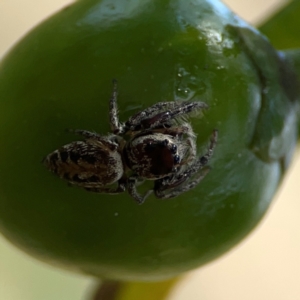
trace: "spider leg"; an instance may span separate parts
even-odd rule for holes
[[[125,132],[125,125],[122,123],[120,123],[118,114],[117,99],[117,80],[113,79],[113,89],[111,97],[109,103],[109,118],[111,129],[112,132],[116,134],[121,134]]]
[[[94,139],[98,139],[100,138],[101,140],[102,136],[96,133],[85,130],[75,129],[76,130],[72,129],[68,129],[65,131],[72,133],[83,136],[88,139],[90,138]]]
[[[92,192],[99,193],[114,194],[119,194],[125,192],[126,188],[126,186],[124,182],[119,182],[118,185],[118,187],[114,188],[110,188],[101,186],[95,187],[85,188],[85,190]]]
[[[129,119],[126,123],[127,127],[131,130],[135,130],[135,126],[136,128],[140,124],[143,119],[151,118],[152,117],[162,110],[167,108],[170,107],[173,102],[159,102],[159,103],[152,105],[154,106],[149,107],[142,111],[129,118]]]
[[[184,135],[182,134],[187,134],[188,136],[193,138],[195,137],[195,133],[194,133],[192,128],[190,124],[186,123],[184,123],[178,126],[166,127],[167,128],[161,127],[157,128],[149,129],[144,130],[143,133],[145,132],[156,133],[160,133],[170,135],[174,137]]]
[[[188,169],[183,172],[183,176],[184,176],[187,178],[191,177],[204,167],[207,165],[213,154],[214,149],[216,145],[218,136],[218,132],[217,130],[213,130],[213,132],[211,136],[210,143],[207,152],[202,156],[197,159],[194,164],[191,165]]]
[[[188,136],[188,139],[187,137],[186,141],[189,146],[189,155],[187,160],[184,161],[188,164],[188,165],[195,160],[197,152],[196,154],[196,150],[197,150],[195,139],[194,136],[194,132],[192,130],[191,126],[189,125],[190,126],[190,130],[187,132]]]
[[[181,194],[186,192],[192,189],[200,183],[209,172],[210,170],[210,168],[206,168],[202,170],[201,170],[200,174],[197,177],[197,178],[190,182],[187,182],[184,186],[180,187],[174,188],[168,193],[165,193],[166,190],[155,190],[155,194],[157,198],[164,199],[168,199],[176,197]],[[179,183],[181,184],[187,180],[188,178],[187,176],[186,179]]]
[[[141,135],[157,133],[160,133],[172,136],[173,137],[180,137],[184,134],[188,134],[188,138],[195,138],[195,135],[190,124],[186,123],[183,124],[179,126],[174,126],[165,128],[163,127],[150,129],[146,129],[134,135],[136,137]]]
[[[177,117],[179,117],[189,113],[203,109],[207,109],[209,107],[205,103],[201,102],[188,102],[190,101],[182,102],[176,102],[161,102],[154,105],[131,117],[126,123],[126,127],[131,131],[135,131],[143,129],[153,128],[164,125],[167,122]]]
[[[218,131],[214,129],[211,139],[209,147],[205,155],[202,156],[193,164],[186,170],[183,172],[178,174],[171,178],[163,179],[156,182],[154,189],[155,194],[157,198],[166,199],[170,198],[175,197],[193,188],[201,182],[203,178],[207,175],[211,168],[204,168],[208,163],[213,153],[213,151],[216,145],[218,135]],[[191,181],[186,181],[193,176],[198,173],[200,174],[195,179]],[[168,193],[166,193],[167,190],[172,190]]]
[[[108,136],[102,136],[96,133],[85,130],[76,130],[68,129],[67,131],[75,134],[83,136],[88,140],[90,144],[96,144],[100,142],[101,144],[101,146],[105,146],[107,148],[111,150],[116,150],[118,147],[117,138],[111,138]]]
[[[208,150],[204,156],[200,157],[199,161],[198,159],[199,168],[200,168],[208,163],[208,162],[211,158],[218,139],[218,130],[214,129],[212,135],[211,134],[210,144]]]
[[[188,191],[198,185],[210,171],[210,167],[204,167],[206,168],[197,169],[198,176],[192,181],[187,181],[191,176],[195,175],[195,168],[191,168],[182,173],[178,176],[169,180],[158,182],[155,187],[154,190],[156,197],[162,199],[167,199],[175,197],[179,195]]]
[[[136,188],[136,183],[137,185],[138,178],[134,176],[133,176],[129,178],[128,183],[128,187],[127,185],[128,190],[128,194],[129,193],[131,197],[133,197],[136,202],[141,205],[142,204],[143,204],[148,197],[153,191],[154,190],[150,190],[144,195],[143,196],[139,194]]]

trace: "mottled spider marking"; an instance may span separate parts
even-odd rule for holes
[[[84,141],[79,141],[68,144],[48,155],[45,162],[49,169],[60,177],[67,180],[72,184],[80,186],[89,187],[101,186],[113,183],[120,179],[123,168],[121,156],[117,151],[111,151],[105,148],[98,142],[93,141],[91,144],[89,140]],[[110,164],[111,168],[106,167]]]

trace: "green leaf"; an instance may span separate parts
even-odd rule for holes
[[[294,0],[289,3],[263,24],[259,28],[260,31],[267,36],[275,48],[279,49],[283,49],[300,48],[300,37],[299,33],[300,23],[300,0]]]
[[[290,50],[281,51],[282,57],[285,57],[287,65],[289,65],[291,69],[295,71],[297,78],[298,82],[297,83],[293,80],[294,79],[290,80],[290,76],[284,80],[291,83],[288,88],[292,91],[294,89],[296,97],[299,93],[300,89],[300,49],[291,49],[294,48],[300,48],[300,36],[299,32],[300,24],[300,0],[294,0],[287,4],[284,8],[279,11],[267,21],[258,28],[262,33],[266,35],[273,45],[278,49],[288,49]],[[296,101],[300,102],[299,95]],[[300,123],[299,125],[298,131],[300,134]],[[288,125],[288,121],[286,124]]]

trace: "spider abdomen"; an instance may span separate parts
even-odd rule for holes
[[[111,184],[119,180],[123,173],[123,166],[121,156],[117,151],[110,151],[104,147],[99,143],[90,143],[88,139],[87,141],[79,141],[68,144],[49,154],[45,159],[46,166],[54,173],[60,177],[68,181],[72,184],[84,187],[90,187]],[[108,165],[113,167],[109,168],[108,169]]]

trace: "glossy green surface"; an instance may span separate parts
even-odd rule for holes
[[[0,67],[0,227],[3,234],[16,245],[37,258],[65,268],[98,276],[129,280],[156,280],[172,276],[204,264],[217,257],[235,245],[256,225],[268,208],[294,147],[296,139],[296,104],[281,85],[278,61],[273,65],[270,61],[276,61],[277,54],[259,34],[233,14],[221,2],[194,0],[114,0],[82,0],[64,9],[29,33],[3,60]],[[119,107],[121,120],[159,101],[190,100],[206,102],[211,108],[201,117],[190,119],[197,134],[198,153],[205,152],[213,128],[219,129],[219,141],[210,164],[212,170],[198,187],[172,200],[163,201],[151,197],[140,207],[126,193],[116,196],[89,193],[80,189],[71,187],[48,172],[41,162],[44,156],[55,149],[79,138],[64,132],[66,128],[93,130],[105,134],[109,131],[108,116],[108,100],[110,96],[112,78],[117,78],[119,83]],[[279,92],[276,104],[282,105],[282,112],[272,106],[272,97],[268,97],[268,90]],[[151,187],[153,183],[147,182],[144,188]],[[281,151],[274,151],[274,142]],[[272,116],[265,113],[267,106]]]

